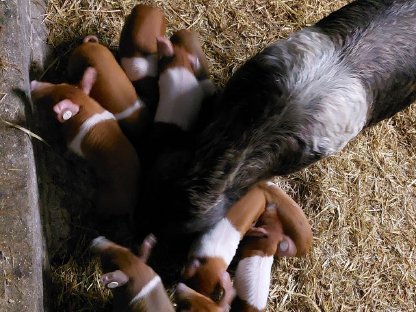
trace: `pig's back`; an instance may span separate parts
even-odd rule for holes
[[[367,0],[365,1],[356,1],[333,13],[319,22],[316,26],[319,30],[329,36],[341,52],[342,60],[361,81],[366,89],[370,106],[367,124],[372,124],[389,117],[406,107],[416,99],[416,1],[383,1]]]
[[[416,1],[395,2],[391,5],[378,1],[358,1],[326,18],[314,26],[306,28],[292,35],[286,40],[279,41],[269,46],[242,66],[234,75],[227,84],[221,104],[221,117],[225,120],[215,121],[216,127],[223,130],[231,145],[237,136],[241,146],[250,146],[250,151],[258,150],[267,145],[272,146],[278,136],[291,141],[301,149],[289,147],[289,162],[284,162],[276,174],[283,174],[295,171],[325,156],[333,154],[339,151],[366,126],[389,117],[409,105],[416,97],[416,16]]]
[[[115,114],[122,112],[128,107],[134,104],[137,99],[137,96],[134,87],[118,63],[109,49],[104,46],[97,43],[88,42],[81,45],[75,49],[70,58],[68,66],[68,72],[70,80],[78,82],[82,77],[83,73],[88,66],[94,67],[97,71],[97,79],[89,95],[102,105],[106,109]]]

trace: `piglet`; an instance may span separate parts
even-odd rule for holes
[[[203,81],[209,78],[209,64],[205,54],[203,52],[201,44],[198,37],[196,33],[190,30],[186,29],[181,29],[173,34],[170,39],[173,45],[180,46],[184,48],[189,54],[197,56],[197,60],[198,64],[195,67],[195,75],[198,80]]]
[[[215,105],[217,102],[217,97],[219,94],[215,86],[210,78],[209,65],[207,58],[202,49],[201,43],[196,33],[187,29],[181,29],[173,34],[170,39],[174,46],[182,46],[189,54],[197,56],[196,63],[194,70],[195,77],[198,79],[200,85],[204,90],[205,96],[202,102],[198,119],[195,131],[197,133],[206,127],[208,122],[214,118],[216,112]]]
[[[184,172],[187,164],[191,160],[193,141],[193,133],[203,98],[207,93],[200,81],[196,77],[196,71],[199,67],[198,59],[202,55],[189,53],[183,46],[173,44],[170,40],[164,37],[158,37],[158,50],[160,58],[160,74],[159,81],[160,99],[150,134],[148,138],[143,159],[145,165],[145,189],[143,193],[143,200],[139,205],[156,207],[156,209],[147,210],[145,215],[141,212],[137,219],[139,223],[148,218],[144,223],[150,227],[142,230],[147,232],[148,230],[157,231],[157,235],[164,241],[172,239],[172,233],[178,233],[177,221],[181,220],[185,209],[171,209],[174,204],[168,199],[177,197],[175,183]],[[164,196],[160,196],[159,189],[166,189]],[[173,241],[185,242],[190,239],[173,239]],[[179,244],[174,244],[176,252]],[[165,217],[160,221],[160,215]],[[153,219],[156,224],[151,225]],[[183,248],[188,251],[189,246]]]
[[[96,81],[91,89],[90,96],[98,102],[106,109],[112,113],[119,122],[122,129],[130,139],[131,141],[136,142],[146,128],[150,123],[151,119],[147,108],[143,101],[138,97],[132,84],[118,63],[109,49],[99,43],[97,37],[91,35],[84,38],[83,43],[74,49],[69,58],[67,69],[69,81],[73,83],[79,83],[83,76],[85,69],[90,66],[95,68],[97,75]]]
[[[135,6],[127,18],[121,32],[119,46],[119,52],[121,65],[128,77],[134,84],[139,94],[144,98],[146,103],[154,110],[157,103],[158,94],[157,87],[157,76],[158,72],[157,61],[157,47],[156,38],[165,35],[166,27],[166,21],[163,13],[159,8],[141,4]]]
[[[31,90],[32,98],[36,101],[45,101],[53,105],[53,110],[57,119],[61,124],[62,130],[69,148],[78,155],[86,158],[94,169],[98,180],[98,188],[96,194],[96,205],[99,213],[105,215],[132,215],[137,203],[137,191],[139,187],[139,161],[134,148],[122,132],[113,114],[107,111],[94,100],[89,95],[96,78],[96,70],[90,66],[85,72],[80,83],[80,87],[63,83],[55,85],[50,83],[34,81],[31,82]]]
[[[195,124],[200,110],[202,101],[204,97],[213,93],[215,89],[210,81],[200,82],[197,78],[198,73],[206,71],[208,69],[201,69],[201,64],[200,59],[203,54],[201,49],[195,49],[188,51],[186,47],[180,44],[174,44],[168,39],[164,37],[157,37],[159,59],[159,69],[160,73],[159,80],[159,101],[154,121],[172,124],[177,126],[184,131],[190,131]]]
[[[312,234],[310,226],[301,208],[284,192],[272,183],[261,182],[252,188],[238,201],[231,207],[224,218],[208,231],[202,235],[190,252],[189,263],[184,269],[183,276],[185,282],[192,288],[203,295],[213,298],[222,276],[228,267],[236,252],[241,239],[249,230],[253,233],[257,232],[264,233],[262,228],[252,229],[253,223],[264,213],[266,205],[273,204],[277,207],[276,211],[277,217],[281,219],[280,230],[282,234],[276,242],[275,251],[276,256],[299,256],[304,254],[310,249],[312,242]]]
[[[101,236],[92,241],[91,249],[100,255],[104,273],[101,278],[102,283],[108,288],[113,290],[114,296],[113,311],[120,311],[151,312],[167,312],[174,311],[173,305],[170,301],[162,282],[160,276],[155,273],[151,267],[146,264],[150,252],[156,241],[154,236],[150,234],[146,237],[141,246],[139,252],[139,256],[134,255],[130,250],[114,243]]]
[[[282,250],[287,254],[293,255],[298,253],[296,245],[289,239],[285,239],[282,221],[278,213],[278,207],[286,206],[295,208],[291,199],[287,196],[282,196],[280,201],[269,203],[253,229],[248,231],[239,247],[238,255],[239,259],[238,265],[235,274],[234,285],[236,289],[238,298],[233,305],[235,311],[244,312],[255,312],[266,311],[267,300],[269,291],[272,265],[275,255],[280,255]],[[294,210],[290,209],[289,213]]]

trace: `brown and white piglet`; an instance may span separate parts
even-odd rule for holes
[[[190,287],[199,293],[214,300],[218,296],[218,292],[221,287],[221,278],[226,271],[235,254],[241,239],[261,214],[263,213],[266,202],[263,190],[257,186],[255,186],[229,210],[226,216],[211,229],[200,237],[190,252],[189,262],[185,267],[183,274],[184,282]]]
[[[220,279],[219,284],[220,289],[218,289],[217,298],[214,300],[197,292],[183,283],[179,283],[176,289],[175,294],[178,304],[177,311],[198,312],[227,312],[229,309],[229,307],[235,296],[236,292],[234,288],[230,277],[228,272],[224,272]]]
[[[198,292],[210,298],[214,298],[221,277],[228,267],[236,252],[241,239],[249,230],[254,231],[251,226],[263,213],[267,204],[276,204],[278,217],[282,220],[281,231],[286,235],[280,236],[281,240],[276,242],[277,256],[292,256],[304,254],[311,247],[312,233],[306,217],[300,207],[284,192],[278,187],[266,182],[261,182],[254,186],[238,201],[229,209],[225,217],[203,235],[196,243],[190,254],[190,260],[183,273],[184,282]]]
[[[170,39],[173,45],[180,46],[184,48],[189,54],[197,56],[197,63],[194,70],[195,75],[197,79],[201,81],[205,80],[209,78],[209,64],[205,54],[203,52],[201,44],[198,37],[196,33],[190,30],[186,29],[181,29],[173,34]]]
[[[255,312],[266,311],[266,307],[270,284],[271,272],[274,256],[291,255],[301,255],[308,249],[311,243],[311,235],[307,235],[310,230],[308,224],[304,224],[305,228],[303,230],[302,225],[292,231],[300,233],[305,232],[302,236],[303,241],[297,244],[285,234],[284,225],[278,211],[279,207],[285,207],[285,213],[295,215],[289,219],[298,222],[296,217],[300,208],[295,202],[280,189],[275,186],[275,185],[266,185],[265,194],[269,193],[268,187],[276,191],[277,195],[283,195],[276,199],[276,194],[270,194],[277,200],[273,201],[269,199],[265,210],[253,228],[248,231],[240,245],[238,253],[239,261],[235,274],[234,285],[236,289],[238,298],[233,305],[235,311],[244,312]],[[286,221],[286,227],[293,226],[288,222]]]
[[[35,81],[31,81],[31,92],[33,100],[46,102],[52,105],[57,119],[61,124],[62,130],[69,148],[78,155],[87,159],[95,171],[98,181],[98,187],[95,195],[98,212],[103,215],[121,215],[125,214],[132,215],[137,203],[137,191],[139,187],[139,161],[136,153],[132,145],[122,132],[113,114],[107,111],[94,100],[89,95],[96,78],[96,70],[90,66],[86,70],[80,83],[80,87],[63,83],[57,85],[49,83]]]
[[[114,311],[153,312],[169,312],[174,310],[160,277],[151,267],[146,264],[148,258],[151,250],[156,241],[154,235],[148,235],[143,242],[139,251],[139,256],[134,255],[130,250],[114,243],[101,236],[93,240],[91,247],[93,251],[100,255],[104,274],[102,275],[101,280],[106,287],[113,290],[114,297],[113,308]]]
[[[119,51],[121,66],[126,73],[129,79],[133,82],[136,89],[150,107],[154,111],[158,99],[157,80],[158,70],[157,47],[156,38],[165,35],[166,27],[166,21],[163,13],[159,8],[141,4],[135,6],[127,18],[121,32],[119,46]]]
[[[67,69],[69,81],[73,83],[79,83],[87,67],[94,67],[97,72],[97,77],[89,95],[98,102],[106,109],[112,113],[118,121],[122,129],[133,143],[140,137],[146,128],[150,124],[151,118],[146,106],[143,102],[137,95],[135,89],[123,70],[117,62],[110,50],[99,43],[97,37],[93,36],[88,36],[84,38],[83,43],[74,49],[69,58]]]
[[[200,55],[202,51],[198,50],[191,53],[183,46],[179,44],[174,44],[168,39],[164,37],[158,37],[157,41],[159,58],[159,101],[154,121],[159,122],[174,124],[184,131],[191,131],[198,117],[202,102],[205,96],[212,94],[215,90],[211,81],[208,80],[203,82],[199,81],[196,76],[201,70]]]

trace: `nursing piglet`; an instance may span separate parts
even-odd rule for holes
[[[215,296],[222,275],[227,269],[236,252],[241,239],[248,231],[264,233],[264,229],[252,229],[252,225],[264,212],[267,205],[276,205],[276,217],[283,221],[279,224],[281,234],[275,242],[274,249],[276,256],[299,256],[304,254],[310,249],[312,242],[312,234],[310,226],[301,208],[284,192],[272,183],[261,182],[252,188],[238,201],[229,209],[225,217],[212,228],[201,236],[190,253],[189,262],[183,273],[184,282],[196,291],[211,298]]]
[[[156,38],[165,35],[166,27],[166,21],[163,13],[159,8],[146,5],[136,5],[132,10],[130,15],[127,18],[121,32],[119,46],[119,52],[121,65],[128,77],[133,83],[138,93],[142,97],[153,113],[155,111],[158,99],[157,77],[158,73],[158,68],[157,47]]]
[[[93,251],[100,255],[104,273],[100,279],[106,287],[112,290],[114,295],[113,309],[115,311],[150,312],[173,312],[174,310],[160,277],[151,267],[146,264],[152,248],[155,243],[154,235],[150,235],[145,238],[139,250],[139,256],[134,255],[131,251],[110,241],[103,237],[99,237],[93,240],[91,247]]]
[[[215,117],[215,103],[216,105],[218,95],[216,87],[210,78],[209,63],[202,49],[202,46],[196,33],[187,29],[181,29],[173,34],[170,39],[173,44],[174,45],[183,47],[189,54],[197,56],[196,63],[194,70],[195,77],[198,79],[200,86],[204,89],[205,95],[201,105],[200,111],[196,127],[195,132],[199,132],[206,127],[208,121]]]
[[[173,181],[178,179],[178,175],[186,171],[185,166],[190,160],[193,131],[196,124],[204,97],[212,91],[207,83],[202,83],[197,79],[196,75],[201,69],[199,58],[203,57],[202,49],[197,49],[191,53],[183,46],[174,44],[168,39],[164,37],[158,37],[159,71],[159,90],[160,94],[157,108],[147,150],[151,156],[147,157],[153,164],[150,174],[150,179],[156,179],[155,184],[160,184],[160,178]]]
[[[96,78],[96,70],[90,67],[86,69],[79,87],[63,83],[55,85],[50,83],[34,81],[31,82],[31,90],[32,98],[36,101],[44,101],[52,105],[57,120],[61,123],[61,127],[69,148],[75,153],[87,159],[95,171],[98,181],[98,186],[95,196],[98,213],[104,215],[132,215],[137,203],[137,191],[139,187],[139,161],[134,148],[122,132],[113,114],[107,111],[94,100],[89,95]]]
[[[170,39],[173,45],[180,46],[184,48],[189,54],[197,56],[196,65],[194,69],[195,77],[202,83],[206,83],[211,85],[207,87],[215,88],[211,81],[209,79],[209,63],[204,52],[203,52],[201,44],[198,37],[196,33],[190,30],[186,29],[181,29],[173,34]]]
[[[201,48],[194,54],[189,52],[182,46],[173,44],[170,40],[161,36],[158,40],[158,51],[160,58],[159,67],[160,71],[159,82],[160,97],[151,132],[148,138],[148,146],[144,149],[146,154],[142,163],[146,163],[144,201],[143,206],[151,205],[156,208],[146,212],[149,220],[157,220],[156,226],[158,231],[157,235],[164,241],[166,235],[168,239],[172,238],[172,233],[178,233],[176,221],[183,219],[178,209],[171,209],[172,205],[170,198],[175,198],[175,183],[186,170],[187,166],[191,159],[193,143],[193,132],[195,128],[200,110],[202,101],[208,92],[195,75],[201,67],[198,60],[201,56]],[[165,189],[164,196],[160,196],[160,189]],[[160,214],[164,215],[163,221],[158,219]],[[143,220],[143,213],[139,220]],[[184,242],[183,238],[177,240]],[[152,227],[148,229],[154,231]]]
[[[141,99],[137,95],[135,90],[132,84],[108,48],[100,44],[96,36],[88,36],[84,38],[83,43],[74,49],[69,58],[67,69],[69,81],[72,83],[79,83],[87,67],[94,67],[97,72],[97,77],[89,95],[98,102],[107,110],[112,113],[118,121],[123,131],[131,141],[136,143],[138,139],[143,133],[146,127],[150,125],[151,119],[148,109]]]
[[[159,89],[160,97],[154,121],[172,124],[177,126],[184,131],[191,131],[198,117],[198,116],[204,97],[213,93],[215,89],[210,81],[201,83],[197,78],[197,75],[202,72],[207,72],[207,68],[202,69],[200,59],[204,56],[201,49],[190,49],[191,52],[179,42],[175,44],[165,37],[158,37],[159,71],[160,71],[159,82]]]
[[[266,208],[254,227],[247,232],[239,247],[237,254],[239,260],[234,279],[234,286],[236,289],[238,298],[233,302],[233,310],[241,312],[255,312],[266,311],[267,300],[269,291],[272,265],[275,255],[280,255],[279,249],[284,249],[286,254],[297,255],[297,247],[291,240],[285,239],[285,234],[283,225],[278,212],[278,207],[287,206],[293,206],[294,204],[291,198],[284,194],[279,201],[267,204]],[[290,209],[289,213],[293,212]],[[296,218],[291,219],[296,221]]]

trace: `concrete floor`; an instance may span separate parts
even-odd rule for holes
[[[22,131],[5,123],[4,121],[27,128],[31,128],[31,105],[26,96],[29,89],[29,70],[35,55],[40,56],[44,52],[36,42],[41,42],[36,34],[40,29],[41,13],[45,4],[41,1],[32,4],[29,0],[8,0],[0,2],[0,55],[1,59],[0,78],[0,311],[44,311],[44,273],[48,269],[39,201],[39,194],[34,153],[34,146],[30,137]]]

